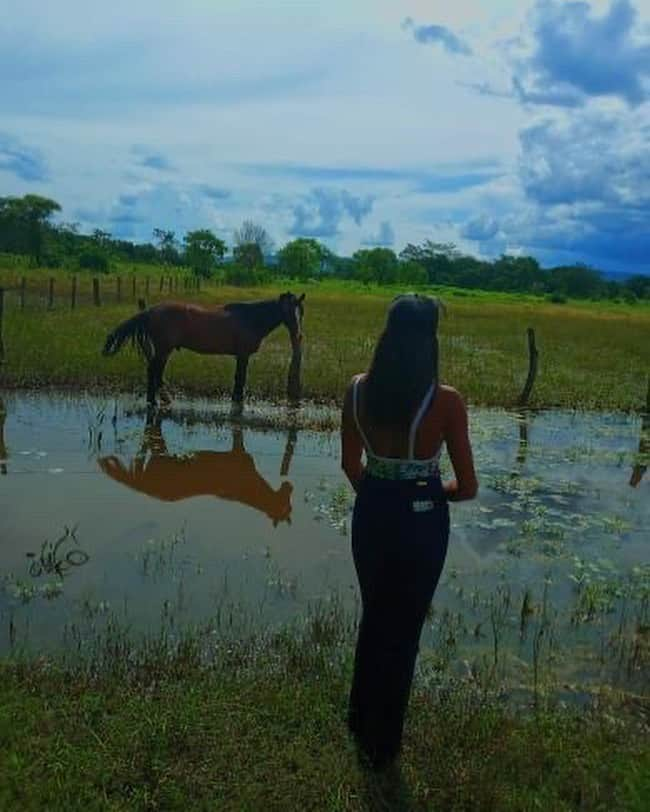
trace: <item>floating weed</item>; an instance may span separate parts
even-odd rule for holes
[[[269,558],[267,569],[266,585],[271,591],[275,597],[296,599],[298,595],[298,578],[287,574],[282,568]]]
[[[42,543],[39,553],[27,552],[26,557],[31,560],[29,567],[29,573],[32,577],[37,578],[44,574],[55,574],[62,578],[72,568],[80,566],[88,562],[89,556],[86,552],[79,548],[79,544],[76,534],[76,526],[71,528],[65,526],[63,534],[54,542],[47,540]]]
[[[140,565],[140,571],[143,577],[159,578],[167,574],[175,574],[182,568],[185,562],[177,562],[177,547],[186,544],[186,537],[185,526],[177,532],[166,538],[150,538],[144,544],[136,557]]]
[[[318,493],[305,492],[305,501],[311,504],[317,521],[324,520],[342,535],[346,536],[348,532],[350,517],[354,500],[354,496],[346,485],[342,483],[334,485],[323,479],[318,486]]]

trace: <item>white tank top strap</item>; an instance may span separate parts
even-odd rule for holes
[[[361,425],[358,415],[358,386],[361,375],[357,375],[354,379],[352,392],[353,398],[353,416],[359,433],[367,452],[372,455],[373,453],[370,445]]]
[[[409,433],[408,446],[408,458],[411,460],[415,459],[415,445],[418,428],[431,403],[436,387],[435,381],[427,392],[419,408],[412,421]]]

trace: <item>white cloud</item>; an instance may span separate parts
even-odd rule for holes
[[[247,216],[263,223],[279,245],[299,230],[319,235],[337,250],[353,252],[364,240],[392,236],[395,246],[425,238],[454,240],[469,251],[497,252],[506,246],[555,254],[589,252],[590,261],[616,264],[610,243],[621,245],[626,261],[648,268],[633,245],[646,236],[640,223],[645,211],[642,168],[647,160],[648,106],[639,95],[647,90],[644,58],[649,6],[638,2],[635,22],[627,0],[560,3],[556,0],[459,0],[453,4],[414,0],[396,10],[393,0],[348,2],[221,0],[116,2],[89,8],[80,0],[44,4],[39,0],[10,0],[0,22],[0,87],[6,143],[20,144],[47,167],[36,187],[27,162],[2,173],[4,193],[40,191],[61,201],[65,220],[78,211],[98,218],[88,226],[117,226],[147,240],[154,225],[182,230],[205,225],[220,230],[226,239]],[[407,36],[400,25],[406,15],[417,21]],[[434,43],[414,43],[414,32]],[[561,40],[562,54],[550,47]]]

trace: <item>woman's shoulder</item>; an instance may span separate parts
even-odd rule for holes
[[[438,396],[443,407],[447,410],[464,412],[466,409],[464,401],[457,389],[450,385],[444,384],[440,384],[438,387]]]
[[[357,384],[362,382],[366,377],[367,373],[364,372],[353,375],[346,388],[344,400],[344,405],[347,407],[351,405],[353,397]]]
[[[347,391],[351,392],[357,384],[361,383],[365,380],[367,376],[367,372],[361,372],[353,375],[348,384]]]

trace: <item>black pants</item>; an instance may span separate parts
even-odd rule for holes
[[[418,481],[394,481],[366,477],[361,484],[354,507],[352,530],[352,550],[361,591],[362,613],[355,655],[354,674],[350,697],[348,724],[362,749],[375,764],[380,765],[391,761],[399,753],[404,717],[409,697],[421,630],[444,564],[449,536],[449,513],[448,506],[439,477]]]

